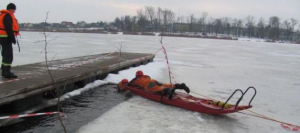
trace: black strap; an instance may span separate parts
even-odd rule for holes
[[[20,51],[20,47],[19,42],[17,37],[15,37],[16,39],[16,41],[18,45],[19,53]]]
[[[164,103],[162,101],[164,94],[165,93],[161,93],[160,103]]]

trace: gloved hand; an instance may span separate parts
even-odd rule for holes
[[[120,88],[118,84],[117,87],[117,92],[120,92]]]
[[[11,37],[13,38],[10,38],[11,42],[14,44],[16,44],[16,40],[15,37]]]
[[[164,96],[168,94],[169,94],[170,90],[170,88],[164,88],[162,92]]]
[[[170,89],[169,94],[167,95],[169,95],[168,99],[171,100],[172,99],[174,95],[175,89]]]

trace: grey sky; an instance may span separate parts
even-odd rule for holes
[[[243,18],[249,15],[253,15],[257,21],[261,16],[267,20],[272,16],[276,15],[283,20],[294,18],[300,21],[300,0],[1,0],[0,8],[5,9],[7,4],[11,2],[15,3],[17,6],[16,16],[20,22],[31,22],[35,23],[45,21],[46,12],[49,11],[49,17],[48,22],[54,22],[69,21],[73,22],[82,21],[90,22],[105,21],[112,21],[117,17],[128,15],[136,15],[136,10],[144,7],[145,6],[152,6],[156,8],[158,7],[171,9],[172,11],[176,13],[176,18],[179,14],[186,16],[193,14],[198,18],[201,16],[202,12],[207,12],[210,17],[218,18],[220,17]]]

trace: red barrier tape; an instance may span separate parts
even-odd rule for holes
[[[166,62],[168,66],[169,73],[173,80],[174,80],[175,84],[177,83],[174,77],[170,67],[167,55],[166,51],[162,43],[161,44],[163,51],[163,52],[165,55]],[[172,81],[170,81],[171,83],[172,85]]]
[[[12,119],[16,118],[31,117],[36,116],[47,115],[51,115],[58,114],[62,116],[63,116],[65,115],[61,112],[45,112],[43,113],[33,113],[29,114],[15,115],[6,116],[0,117],[0,121],[2,119]]]
[[[282,122],[281,126],[286,129],[289,130],[297,132],[300,131],[300,126],[298,126],[290,124],[283,124]]]

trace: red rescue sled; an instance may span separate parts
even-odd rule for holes
[[[224,104],[223,102],[223,106],[218,106],[214,104],[212,104],[213,100],[200,98],[195,97],[188,94],[179,92],[175,92],[173,97],[170,101],[167,96],[161,96],[161,94],[151,93],[145,91],[139,88],[135,87],[131,87],[129,86],[128,88],[131,92],[135,94],[151,100],[178,107],[197,112],[215,115],[219,115],[223,114],[232,113],[251,108],[252,107],[250,104],[256,94],[256,89],[253,87],[250,87],[244,92],[239,89],[236,90],[228,99]],[[252,98],[248,105],[238,105],[239,103],[242,99],[244,95],[250,88],[252,88],[255,92],[255,93]],[[229,105],[227,103],[236,92],[238,92],[239,90],[242,94],[242,95],[237,102],[236,105]],[[226,103],[227,105],[229,106],[225,107]]]

